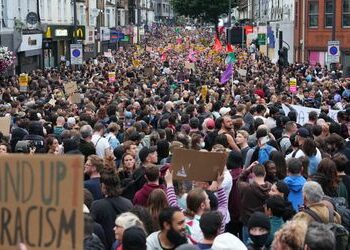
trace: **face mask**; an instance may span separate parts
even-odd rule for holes
[[[205,146],[205,142],[200,142],[200,147],[203,149]]]
[[[260,248],[264,246],[266,243],[268,239],[269,234],[257,235],[253,235],[249,234],[250,239],[252,240],[255,246]]]

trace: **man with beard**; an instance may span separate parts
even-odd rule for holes
[[[186,235],[185,222],[185,216],[179,208],[174,207],[170,207],[165,209],[160,212],[159,219],[160,231],[155,232],[148,236],[147,241],[147,249],[158,250],[172,250],[179,246],[188,242]]]
[[[218,135],[223,134],[226,136],[228,144],[231,149],[236,151],[240,151],[239,147],[237,145],[234,140],[233,119],[228,115],[226,115],[222,117],[222,121],[220,130],[218,131]]]

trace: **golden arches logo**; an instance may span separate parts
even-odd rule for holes
[[[84,33],[82,28],[78,28],[75,32],[74,30],[74,37],[83,38],[84,38]]]
[[[52,34],[51,27],[48,27],[46,33],[45,34],[45,38],[52,38]]]

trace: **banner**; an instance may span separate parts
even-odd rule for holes
[[[320,113],[320,109],[312,108],[296,105],[291,105],[289,106],[297,112],[297,123],[301,125],[303,125],[309,121],[308,116],[311,111],[315,111],[319,114]],[[337,115],[339,111],[340,110],[329,110],[328,116],[334,120],[335,122],[339,121],[337,119]],[[290,108],[284,104],[282,104],[282,108],[286,116],[290,112]]]
[[[83,242],[84,224],[82,211],[83,205],[83,158],[79,156],[30,155],[30,157],[24,154],[11,154],[10,156],[1,156],[0,167],[0,226],[0,249],[13,250],[18,250],[18,243],[24,243],[31,250],[65,250],[70,249],[83,250]]]
[[[174,149],[174,151],[171,163],[171,167],[174,172],[174,179],[183,180],[206,181],[212,181],[217,179],[218,172],[222,173],[225,165],[227,156],[225,153],[213,152],[203,152],[194,150],[180,149]]]

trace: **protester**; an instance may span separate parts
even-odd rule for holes
[[[342,73],[342,65],[337,65],[333,72],[317,63],[294,63],[282,69],[268,58],[254,41],[249,48],[234,47],[231,75],[225,59],[230,46],[212,49],[213,34],[208,27],[198,27],[191,31],[184,28],[155,24],[147,30],[138,44],[121,44],[107,56],[100,54],[83,62],[79,67],[70,67],[63,63],[57,68],[38,69],[28,73],[28,86],[26,92],[22,92],[18,75],[8,76],[8,72],[0,76],[0,115],[10,117],[10,129],[0,131],[0,154],[26,153],[28,157],[40,153],[58,154],[63,161],[67,154],[84,155],[85,187],[94,194],[85,200],[95,221],[102,227],[107,240],[99,232],[104,248],[110,250],[115,238],[113,230],[116,217],[125,212],[133,212],[145,226],[145,234],[140,227],[126,229],[122,237],[118,236],[123,249],[145,249],[145,238],[148,233],[147,244],[148,249],[174,249],[186,243],[212,244],[212,249],[246,249],[237,237],[241,238],[251,248],[264,248],[266,232],[271,231],[269,244],[273,233],[285,220],[290,220],[295,212],[300,212],[275,234],[272,249],[291,249],[314,248],[312,229],[309,244],[304,244],[306,225],[315,220],[306,211],[310,209],[320,216],[325,223],[329,222],[328,209],[336,210],[334,222],[347,221],[347,207],[339,207],[339,200],[345,198],[350,189],[348,161],[350,157],[349,129],[350,125],[350,81]],[[215,180],[172,181],[171,172],[176,148],[229,153],[223,174]],[[256,234],[249,235],[248,223],[256,211],[264,212],[264,204],[271,221],[271,230],[266,225]],[[74,101],[64,88],[68,82],[76,82],[81,101]],[[297,79],[297,93],[291,93],[289,83],[291,78]],[[269,220],[264,216],[260,216],[255,226]],[[226,40],[223,33],[217,32],[219,42]],[[209,225],[202,228],[201,220],[205,221],[210,216]],[[107,75],[114,72],[117,77],[112,81]],[[285,210],[283,214],[279,209],[283,201]],[[305,182],[306,177],[320,183]],[[184,209],[184,213],[173,207],[178,205]],[[164,181],[167,185],[166,194],[162,190]],[[223,76],[228,72],[230,76],[224,81]],[[225,233],[225,229],[238,237]],[[86,239],[93,239],[89,232]],[[142,206],[133,206],[131,201]]]

